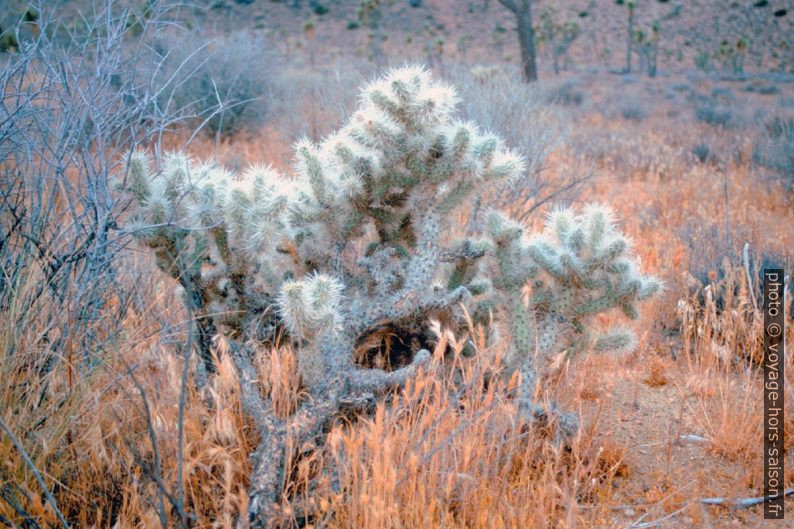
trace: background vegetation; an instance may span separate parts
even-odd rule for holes
[[[560,443],[547,431],[515,420],[514,380],[490,377],[507,344],[487,340],[477,324],[457,333],[442,321],[427,325],[433,365],[354,421],[330,426],[320,447],[296,447],[283,475],[275,525],[286,527],[765,527],[760,507],[732,509],[734,499],[761,495],[761,270],[773,266],[791,267],[793,241],[794,101],[791,7],[782,2],[543,1],[504,7],[502,2],[231,0],[182,4],[74,1],[31,5],[15,0],[0,6],[0,440],[0,524],[12,527],[244,527],[259,431],[244,409],[241,380],[232,360],[233,339],[221,336],[211,342],[217,372],[202,376],[192,332],[196,324],[168,276],[157,272],[154,255],[136,242],[128,221],[132,201],[115,187],[136,148],[145,148],[159,169],[171,150],[182,149],[234,171],[264,163],[290,174],[296,139],[318,141],[344,124],[359,102],[358,88],[390,66],[419,61],[459,89],[461,115],[498,134],[528,161],[519,184],[494,186],[484,198],[521,221],[530,233],[541,229],[553,204],[610,203],[631,239],[645,272],[665,279],[665,294],[649,303],[635,327],[639,346],[627,356],[562,356],[536,398],[578,413],[582,425],[574,439]],[[277,416],[288,416],[306,397],[293,345],[252,341],[254,377]],[[530,7],[537,83],[527,73],[517,30]],[[787,466],[793,469],[794,410],[787,409]],[[794,365],[789,354],[787,404],[794,402]],[[476,210],[466,207],[454,219],[464,228]],[[467,355],[467,342],[486,354]]]

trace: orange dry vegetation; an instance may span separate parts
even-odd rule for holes
[[[546,434],[516,421],[508,383],[487,381],[487,374],[499,369],[500,346],[487,347],[478,328],[470,330],[480,350],[472,359],[459,355],[463,340],[438,326],[435,361],[403,390],[354,423],[336,425],[321,451],[294,457],[282,501],[282,521],[286,527],[309,507],[315,526],[357,529],[444,527],[488,528],[619,527],[665,519],[679,527],[765,527],[760,508],[732,511],[723,507],[702,507],[697,498],[761,495],[761,393],[759,363],[763,356],[759,313],[738,251],[746,239],[754,253],[768,252],[789,257],[794,244],[792,194],[777,181],[761,181],[750,169],[747,152],[720,165],[694,164],[681,154],[681,139],[658,132],[676,125],[662,115],[650,117],[642,128],[595,114],[581,117],[576,131],[583,136],[618,131],[633,140],[593,165],[595,175],[578,199],[606,201],[615,207],[624,230],[632,236],[645,269],[666,279],[666,295],[649,303],[637,325],[640,347],[626,358],[587,356],[565,360],[540,397],[581,413],[584,429],[569,448],[555,443]],[[161,500],[172,524],[177,520],[169,499],[182,497],[193,527],[232,527],[240,512],[245,512],[249,454],[258,445],[255,430],[242,414],[236,373],[224,355],[225,342],[218,340],[219,372],[199,391],[189,377],[184,412],[182,468],[178,468],[180,391],[184,359],[175,351],[184,340],[183,311],[169,281],[157,273],[148,255],[132,254],[127,265],[140,302],[128,313],[123,335],[115,337],[115,351],[90,372],[79,368],[83,352],[71,350],[44,379],[29,376],[48,360],[37,352],[47,305],[26,305],[39,276],[33,269],[16,289],[16,313],[0,318],[0,351],[6,352],[0,374],[0,397],[5,421],[18,437],[37,440],[27,450],[65,515],[78,527],[158,527],[158,505]],[[288,159],[289,142],[270,129],[255,136],[193,143],[193,153],[235,163]],[[6,435],[0,440],[0,483],[22,483],[22,493],[12,498],[42,525],[58,523],[27,463]],[[301,398],[293,351],[287,346],[260,352],[258,368],[263,388],[269,392],[278,414],[287,414]],[[581,154],[563,145],[552,156],[549,170],[561,173],[579,168]],[[335,468],[343,493],[321,482],[309,493],[305,485],[323,465]],[[725,238],[726,210],[732,233],[731,254],[721,255],[713,239]],[[704,264],[710,268],[708,285],[695,280],[689,272]],[[788,404],[794,402],[794,361],[788,357]],[[788,410],[787,448],[794,446],[794,410]],[[20,522],[9,502],[0,500],[0,516]],[[794,485],[794,473],[787,471],[787,484]],[[687,131],[696,137],[706,125]],[[39,403],[40,388],[49,398]],[[791,324],[787,343],[794,343]]]

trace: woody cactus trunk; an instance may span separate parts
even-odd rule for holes
[[[659,282],[638,272],[625,239],[615,229],[608,210],[593,205],[580,215],[565,209],[552,214],[546,234],[526,241],[523,228],[497,212],[490,214],[476,236],[452,241],[450,214],[493,180],[521,178],[524,168],[523,159],[506,148],[498,137],[453,118],[457,100],[454,89],[433,80],[423,68],[409,67],[394,70],[363,89],[360,106],[344,127],[317,145],[305,140],[297,143],[294,175],[284,176],[267,166],[253,167],[237,176],[212,163],[199,163],[178,152],[167,157],[158,172],[145,153],[133,152],[123,187],[135,202],[130,229],[144,245],[154,249],[158,267],[177,280],[185,292],[185,301],[199,323],[199,347],[206,370],[213,371],[209,340],[217,331],[233,339],[232,356],[239,371],[246,413],[252,416],[262,436],[251,476],[249,522],[256,528],[277,523],[287,452],[287,434],[295,441],[290,446],[314,445],[338,415],[361,412],[389,391],[402,385],[430,360],[429,351],[418,346],[400,368],[390,371],[362,367],[354,361],[356,343],[385,325],[419,337],[429,321],[443,312],[453,324],[460,305],[491,312],[513,338],[506,374],[522,373],[521,408],[532,420],[547,413],[531,402],[539,371],[537,349],[543,358],[556,351],[626,349],[633,343],[627,331],[592,329],[592,316],[616,308],[635,318],[635,304],[659,290]],[[296,346],[300,375],[309,395],[289,419],[277,418],[258,388],[246,340],[273,341],[280,331]],[[533,292],[527,306],[520,290],[528,284]],[[574,417],[563,430],[572,435],[576,430]]]

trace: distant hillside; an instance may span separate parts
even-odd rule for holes
[[[496,0],[328,0],[198,0],[188,4],[179,12],[188,28],[212,34],[242,30],[261,32],[293,59],[321,61],[334,56],[356,55],[377,62],[391,62],[409,59],[430,63],[463,61],[468,63],[513,62],[519,60],[513,15]],[[647,58],[656,53],[659,71],[702,69],[716,71],[794,71],[794,2],[790,0],[729,1],[725,0],[639,0],[635,9],[633,69],[642,71]],[[624,0],[535,0],[533,10],[541,72],[553,70],[555,53],[558,67],[580,70],[618,70],[624,68],[626,57],[628,8]],[[0,23],[5,30],[24,11],[25,1],[9,0],[0,9]],[[86,0],[61,0],[57,9],[69,14],[89,4]],[[146,2],[142,0],[127,2],[141,10]]]

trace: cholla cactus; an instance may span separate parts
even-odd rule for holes
[[[158,267],[179,281],[184,290],[186,304],[193,310],[198,325],[202,355],[207,369],[213,369],[209,351],[210,341],[218,325],[235,336],[241,334],[248,324],[254,323],[266,329],[257,334],[271,336],[274,330],[272,305],[286,274],[290,273],[291,259],[279,250],[286,239],[285,218],[289,201],[276,173],[267,167],[252,168],[240,179],[212,163],[198,164],[182,153],[166,155],[159,173],[154,172],[146,153],[134,152],[130,158],[128,190],[137,203],[131,222],[133,233],[146,245],[154,249]]]
[[[506,150],[495,136],[479,132],[473,124],[454,121],[451,115],[457,100],[453,89],[432,81],[425,70],[417,68],[398,69],[386,77],[373,83],[363,91],[362,104],[345,127],[316,146],[304,141],[297,145],[298,197],[293,215],[298,251],[305,264],[322,269],[328,269],[340,276],[349,275],[340,256],[351,239],[365,237],[369,242],[367,256],[392,247],[394,259],[404,259],[425,250],[421,245],[437,244],[439,224],[475,187],[491,179],[517,176],[524,169],[521,158]]]
[[[322,352],[321,341],[352,348],[358,336],[385,322],[402,322],[407,329],[424,324],[431,314],[474,296],[486,307],[502,306],[513,339],[515,358],[528,358],[536,349],[546,356],[564,350],[626,350],[633,345],[632,333],[617,327],[597,334],[591,324],[593,316],[617,308],[635,318],[637,303],[659,290],[659,282],[638,273],[626,239],[615,230],[611,212],[602,206],[588,206],[581,215],[565,209],[551,213],[544,233],[527,240],[521,226],[497,213],[490,214],[484,239],[463,239],[444,247],[441,236],[448,214],[476,188],[493,179],[518,177],[524,161],[503,146],[498,138],[452,117],[457,100],[453,88],[434,82],[422,68],[408,67],[396,70],[364,88],[360,106],[346,126],[317,145],[305,140],[296,145],[295,176],[286,179],[268,167],[252,167],[238,177],[211,163],[198,164],[178,153],[165,158],[160,175],[152,172],[150,160],[140,152],[131,156],[129,191],[139,205],[136,215],[141,240],[156,251],[159,266],[183,283],[191,306],[201,318],[233,334],[256,328],[260,337],[271,337],[278,322],[311,358],[301,363],[305,380],[315,380],[318,373],[329,368],[328,359],[349,357],[349,351]],[[493,253],[498,270],[489,277],[483,274],[483,256]],[[520,289],[530,281],[533,290],[526,306]]]
[[[315,346],[319,333],[338,333],[342,320],[340,309],[342,286],[340,282],[334,278],[323,274],[315,274],[298,281],[287,281],[282,286],[278,302],[281,318],[290,334],[295,339],[301,341],[302,348],[299,357],[299,368],[305,383],[311,386],[320,383],[327,367],[322,352]]]
[[[523,172],[524,162],[493,135],[453,118],[457,98],[452,88],[433,81],[425,69],[409,67],[395,70],[364,88],[359,108],[343,128],[316,145],[306,140],[297,143],[294,175],[285,178],[269,167],[254,167],[237,176],[211,163],[197,163],[182,154],[168,155],[157,173],[144,153],[132,154],[127,189],[137,206],[132,221],[139,239],[155,251],[159,267],[179,281],[197,318],[205,364],[212,368],[208,342],[217,328],[236,338],[272,339],[281,327],[297,347],[299,371],[311,397],[295,415],[302,439],[311,439],[343,404],[360,403],[406,381],[429,357],[427,350],[418,350],[408,366],[390,372],[354,366],[353,352],[358,339],[388,324],[417,335],[434,315],[451,314],[459,303],[479,302],[482,312],[497,308],[514,340],[507,364],[524,375],[522,400],[536,416],[540,412],[530,401],[536,378],[535,350],[547,355],[559,351],[626,349],[632,343],[628,334],[615,328],[598,334],[591,325],[593,316],[617,307],[634,317],[637,303],[659,290],[659,282],[638,273],[626,239],[615,230],[610,212],[594,205],[579,215],[566,209],[552,213],[545,233],[527,241],[522,227],[498,213],[490,214],[481,236],[449,241],[449,215],[474,192],[496,179],[515,179]],[[286,453],[286,433],[293,425],[266,415],[258,389],[251,389],[256,376],[245,355],[236,354],[248,411],[260,425],[263,447],[251,480],[251,520],[266,519],[277,491],[279,470]],[[521,290],[531,281],[530,305],[524,303]]]
[[[453,89],[433,81],[424,69],[404,67],[369,85],[363,92],[360,106],[346,126],[317,145],[302,140],[296,147],[296,173],[289,219],[291,241],[303,273],[314,270],[330,275],[342,284],[338,337],[351,351],[356,337],[385,322],[399,322],[408,328],[423,324],[431,312],[448,309],[471,293],[462,282],[443,288],[448,263],[463,262],[468,256],[442,245],[442,234],[448,215],[478,186],[492,179],[517,177],[523,169],[523,160],[505,148],[497,137],[479,131],[475,125],[454,120],[452,115],[457,100]],[[356,248],[365,250],[356,256]]]
[[[636,345],[631,329],[617,326],[604,330],[596,329],[594,317],[617,309],[632,320],[638,316],[636,304],[661,291],[662,285],[658,279],[640,273],[628,239],[615,228],[614,218],[610,209],[602,205],[592,204],[579,213],[572,209],[557,209],[548,216],[544,232],[527,240],[522,227],[497,212],[489,213],[488,230],[494,242],[494,253],[498,267],[492,282],[502,299],[506,322],[510,328],[513,344],[508,362],[525,373],[525,391],[532,393],[538,368],[534,364],[536,356],[548,360],[551,355],[562,352],[573,354],[582,351],[628,351]],[[531,286],[527,303],[521,293],[523,285]]]
[[[361,332],[385,320],[420,319],[429,311],[450,306],[468,294],[462,283],[449,293],[435,287],[442,269],[442,256],[451,252],[440,245],[445,218],[478,186],[492,179],[517,177],[523,169],[523,160],[505,148],[497,137],[479,131],[475,125],[454,120],[452,116],[457,100],[453,88],[434,82],[423,68],[400,68],[364,89],[360,106],[346,126],[317,145],[305,140],[296,145],[295,177],[286,179],[267,167],[254,168],[237,177],[212,164],[197,164],[179,153],[166,157],[161,174],[153,174],[144,155],[133,155],[129,190],[140,206],[136,216],[142,228],[138,236],[158,253],[158,264],[201,298],[192,307],[225,328],[239,333],[255,314],[278,312],[294,339],[310,339],[304,332],[316,333],[309,318],[290,318],[304,308],[313,312],[300,292],[304,283],[284,280],[325,273],[344,302],[335,308],[334,327]],[[358,248],[366,248],[364,255],[351,255]]]

